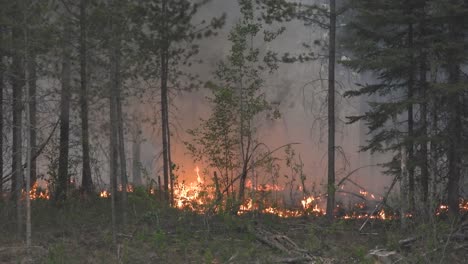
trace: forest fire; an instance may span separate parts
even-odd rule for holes
[[[257,212],[265,214],[272,214],[284,218],[290,218],[308,216],[323,216],[327,214],[322,199],[325,195],[305,196],[301,199],[298,207],[286,208],[286,206],[278,206],[278,199],[275,202],[269,201],[266,194],[274,192],[280,193],[285,191],[285,188],[276,184],[254,184],[249,179],[246,183],[246,192],[250,195],[240,207],[238,214],[241,215],[250,212]],[[179,209],[188,210],[199,213],[203,213],[213,208],[216,198],[216,190],[214,186],[206,183],[204,179],[200,176],[200,170],[197,166],[195,170],[197,178],[196,182],[176,184],[174,188],[174,206]],[[363,189],[359,189],[359,195],[365,199],[363,201],[350,205],[345,209],[343,205],[337,204],[336,210],[337,218],[344,219],[371,219],[388,220],[400,218],[398,214],[386,210],[382,208],[373,213],[370,213],[371,204],[382,200],[383,198]],[[29,196],[31,200],[50,200],[50,195],[48,185],[43,189],[36,181],[30,191]],[[440,204],[435,211],[436,216],[444,215],[448,213],[448,205],[444,204]],[[468,212],[468,200],[462,199],[459,204],[461,212]],[[111,193],[106,189],[102,189],[99,193],[99,197],[104,199],[111,197]],[[129,193],[134,192],[134,185],[128,184],[126,190]],[[149,195],[157,195],[158,189],[150,188]],[[407,213],[405,218],[411,218],[413,214]],[[122,185],[119,185],[117,190],[122,191]],[[280,204],[285,204],[280,201]]]
[[[29,193],[29,196],[31,200],[37,200],[39,199],[48,200],[50,199],[49,188],[45,188],[45,189],[40,188],[37,182],[35,182],[31,189]]]

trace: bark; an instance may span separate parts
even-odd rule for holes
[[[118,174],[118,131],[117,104],[117,99],[116,90],[119,83],[117,71],[118,67],[117,56],[118,58],[117,51],[114,43],[111,49],[111,77],[110,84],[111,82],[110,99],[110,105],[109,109],[110,117],[110,138],[109,142],[110,152],[110,170],[111,196],[112,218],[112,223],[113,237],[114,245],[116,245],[116,241],[117,223],[116,214],[117,192],[118,188],[117,184]]]
[[[329,0],[330,8],[330,16],[329,39],[329,47],[328,70],[328,173],[327,202],[326,213],[329,221],[334,221],[335,195],[335,59],[336,19],[336,4],[335,0]]]
[[[462,140],[462,128],[461,115],[462,111],[461,94],[458,90],[449,94],[448,103],[449,103],[448,144],[447,156],[448,160],[448,181],[447,186],[448,198],[449,214],[453,217],[457,217],[459,214],[459,197],[460,187],[459,187],[461,168],[461,155],[459,147],[463,145]],[[456,85],[460,80],[459,76],[460,72],[459,56],[457,48],[451,47],[448,51],[447,61],[448,63],[448,78],[449,84]],[[456,16],[449,19],[449,43],[453,44],[460,40],[460,32]]]
[[[18,235],[22,234],[23,228],[21,195],[24,182],[22,166],[22,121],[23,99],[23,90],[25,85],[24,64],[24,56],[22,48],[24,43],[24,30],[18,23],[12,29],[12,39],[13,43],[12,58],[12,108],[13,112],[12,145],[12,199],[16,202],[18,231]],[[19,2],[14,7],[16,12],[20,13]]]
[[[166,21],[162,21],[163,25],[162,40],[162,45],[160,53],[161,65],[161,105],[162,127],[162,133],[163,155],[163,170],[164,190],[164,194],[165,200],[169,203],[169,174],[170,166],[169,161],[168,134],[168,92],[167,81],[168,73],[167,75],[168,63],[168,41],[166,32],[165,32],[167,25]],[[167,10],[167,0],[162,0],[162,6],[163,18],[166,14]]]
[[[140,124],[136,122],[135,127],[133,133],[134,133],[133,138],[132,155],[133,153],[132,162],[132,166],[133,184],[136,186],[140,186],[142,185],[141,172],[141,133]]]
[[[4,79],[5,68],[4,61],[4,53],[2,48],[0,46],[0,136],[0,171],[0,197],[3,197],[3,142],[3,120],[4,116],[3,109],[3,94],[5,86]],[[4,27],[0,27],[0,45],[3,44],[4,38],[4,32],[3,34]]]
[[[69,176],[68,175],[69,142],[70,101],[71,93],[70,89],[71,83],[71,54],[69,45],[71,37],[70,34],[70,27],[69,22],[66,22],[63,32],[62,55],[61,89],[60,110],[60,134],[59,159],[58,178],[55,196],[57,202],[65,200],[67,197]]]
[[[120,162],[120,176],[122,187],[122,203],[123,225],[125,226],[127,223],[127,218],[128,200],[127,191],[128,181],[126,163],[126,158],[124,140],[123,122],[122,109],[122,103],[120,87],[120,83],[116,88],[120,88],[116,91],[117,95],[117,110],[118,132],[118,142]],[[120,70],[119,59],[117,59],[117,68],[116,73],[118,77],[116,79],[120,81]],[[117,52],[119,55],[120,48],[119,44],[117,48]]]
[[[413,163],[414,161],[414,124],[413,105],[411,102],[413,100],[414,88],[414,62],[412,53],[414,35],[413,24],[410,23],[408,26],[408,49],[410,50],[409,61],[410,64],[408,74],[407,100],[410,101],[408,105],[407,113],[408,123],[408,133],[407,146],[408,158],[409,164],[407,164],[408,176],[408,187],[409,209],[410,211],[414,210],[415,206],[415,172]]]
[[[93,193],[93,184],[91,172],[90,160],[88,118],[88,106],[87,61],[87,37],[86,33],[87,25],[87,16],[86,12],[87,4],[87,0],[81,0],[80,3],[80,89],[80,106],[81,110],[80,114],[81,120],[82,153],[83,157],[82,170],[82,190],[85,194],[90,195]]]
[[[32,132],[31,103],[33,100],[30,96],[31,86],[32,84],[35,90],[35,68],[32,66],[33,70],[31,73],[31,62],[33,59],[32,55],[29,59],[30,54],[26,53],[26,56],[29,63],[28,70],[27,74],[28,74],[27,78],[29,85],[25,90],[26,91],[25,96],[27,101],[26,104],[26,152],[27,150],[26,158],[27,162],[26,175],[25,191],[26,195],[26,244],[28,248],[31,246],[31,206],[30,195],[29,197],[31,183],[32,169],[32,154],[31,156],[32,148],[31,144],[32,140]]]
[[[427,56],[424,50],[421,53],[419,65],[420,77],[419,76],[420,88],[420,93],[423,101],[420,106],[421,110],[421,129],[420,136],[427,138],[428,136],[428,132],[427,121],[428,117],[427,104],[427,91],[428,87],[426,73],[427,75]],[[429,207],[428,201],[429,189],[429,173],[428,150],[428,142],[424,139],[421,146],[421,156],[420,160],[421,172],[421,195],[424,209],[426,212]],[[425,27],[422,23],[421,28],[421,35],[425,36]]]
[[[33,51],[30,51],[28,55],[29,56],[28,61],[28,90],[29,96],[26,98],[29,98],[28,103],[29,110],[27,112],[29,115],[29,122],[26,123],[29,124],[30,136],[29,145],[31,153],[35,153],[38,151],[37,144],[37,134],[36,130],[37,124],[37,104],[36,99],[37,81],[36,60],[36,56]],[[37,163],[35,158],[31,157],[26,160],[30,164],[29,168],[30,172],[30,186],[32,187],[35,183],[37,179]]]
[[[171,153],[171,137],[169,121],[169,113],[168,115],[169,110],[167,109],[166,111],[167,131],[167,148],[168,164],[169,168],[170,184],[170,202],[171,206],[173,206],[174,198],[174,178],[172,162]],[[169,103],[167,103],[167,108],[170,108],[169,107]]]

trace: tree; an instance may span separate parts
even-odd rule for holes
[[[447,197],[450,214],[454,216],[458,215],[459,191],[463,156],[462,143],[466,129],[462,121],[464,117],[462,110],[466,83],[462,80],[460,67],[466,59],[466,41],[463,36],[467,29],[465,17],[467,10],[466,1],[451,1],[442,3],[438,1],[370,1],[357,0],[351,2],[355,15],[347,27],[349,33],[346,43],[353,54],[352,59],[343,63],[358,72],[368,71],[374,73],[379,80],[373,84],[364,84],[356,91],[352,91],[347,94],[353,96],[377,94],[381,100],[370,103],[371,110],[358,117],[352,117],[350,121],[365,120],[368,124],[371,132],[376,132],[363,149],[394,153],[392,160],[386,164],[389,173],[399,175],[399,161],[406,158],[408,162],[408,184],[410,209],[415,209],[416,183],[421,182],[420,196],[424,204],[421,208],[428,208],[429,185],[431,180],[434,187],[438,184],[437,174],[446,172],[440,179],[447,179]],[[428,160],[432,155],[433,177],[430,180],[430,168]],[[407,149],[407,158],[398,150],[403,146]],[[444,73],[440,74],[430,69],[441,69]],[[429,154],[428,146],[429,142],[431,147]],[[429,120],[429,113],[434,117]],[[419,112],[419,116],[415,113],[415,109]]]
[[[320,5],[316,3],[306,4],[291,2],[284,0],[262,0],[263,7],[265,10],[263,15],[267,22],[276,21],[283,22],[295,19],[304,22],[305,25],[317,27],[328,32],[328,55],[326,59],[328,66],[328,94],[327,98],[328,114],[328,141],[327,152],[328,156],[327,163],[327,200],[326,213],[329,221],[334,221],[335,197],[336,188],[335,183],[335,174],[336,145],[335,141],[336,111],[336,106],[335,99],[336,95],[335,86],[336,82],[335,78],[336,50],[336,42],[337,18],[347,10],[347,6],[341,6],[338,10],[336,0],[328,0],[328,6]],[[314,53],[302,54],[296,57],[292,57],[288,54],[283,55],[283,61],[288,63],[300,61],[308,61],[318,59]]]
[[[133,137],[132,144],[132,168],[133,184],[136,186],[141,186],[142,184],[141,173],[141,157],[140,159],[141,151],[141,141],[142,143],[141,135],[142,131],[141,130],[140,122],[136,114],[135,114],[133,118],[135,121],[134,125],[133,123],[132,136]]]
[[[466,47],[466,34],[468,30],[468,21],[467,17],[468,9],[468,2],[460,0],[451,0],[440,3],[434,3],[440,5],[438,14],[442,16],[445,28],[444,32],[446,37],[446,41],[443,49],[445,58],[443,66],[448,74],[447,83],[444,85],[447,92],[445,96],[448,106],[447,136],[446,140],[447,144],[447,152],[448,168],[447,175],[448,179],[447,186],[449,212],[452,217],[459,217],[460,181],[462,177],[463,152],[465,151],[460,143],[464,141],[463,136],[466,132],[466,127],[463,123],[464,94],[467,92],[467,83],[461,78],[462,74],[461,68],[466,62],[468,54]]]
[[[259,163],[254,161],[254,156],[259,155],[260,163],[267,155],[260,152],[263,144],[255,138],[256,128],[254,120],[267,116],[275,119],[280,115],[265,98],[264,89],[264,82],[261,76],[262,71],[269,68],[273,71],[274,65],[269,65],[261,60],[260,49],[253,45],[254,40],[262,29],[262,25],[256,21],[254,12],[255,8],[253,1],[241,0],[239,3],[242,16],[230,32],[229,39],[232,44],[230,52],[226,60],[220,63],[216,75],[216,80],[220,83],[209,85],[213,97],[209,100],[213,106],[212,113],[208,119],[202,121],[200,128],[188,131],[194,138],[194,143],[186,143],[189,150],[197,160],[204,160],[220,174],[223,185],[223,193],[227,191],[229,187],[238,181],[237,197],[234,197],[237,201],[231,211],[237,214],[245,199],[245,189],[247,177],[252,168]],[[238,176],[229,179],[229,174]],[[214,181],[218,184],[220,180],[215,177]]]
[[[327,202],[326,213],[329,221],[334,221],[335,196],[335,122],[336,124],[335,117],[335,58],[336,50],[335,52],[336,26],[336,5],[335,0],[330,0],[330,8],[329,15],[330,19],[329,28],[329,39],[328,72],[328,175],[327,198]]]
[[[348,92],[347,95],[352,96],[377,94],[385,98],[385,100],[374,102],[370,102],[371,110],[360,117],[351,117],[351,123],[362,119],[366,121],[369,126],[370,133],[374,133],[374,137],[368,141],[368,145],[363,147],[363,150],[380,151],[397,153],[391,161],[385,165],[398,176],[400,166],[398,160],[402,159],[401,155],[408,155],[403,159],[408,160],[407,170],[408,180],[408,199],[410,210],[414,210],[415,172],[414,151],[414,103],[415,75],[416,71],[415,64],[416,51],[415,44],[414,22],[415,10],[412,3],[407,3],[403,1],[394,1],[390,3],[383,1],[376,1],[371,3],[367,1],[353,1],[352,6],[356,12],[347,27],[349,31],[348,38],[345,42],[352,53],[352,59],[343,63],[358,72],[370,71],[377,75],[377,84],[361,84],[358,91]],[[361,43],[350,43],[357,39],[361,39]],[[406,152],[399,152],[403,146]]]
[[[201,4],[186,0],[141,1],[134,4],[134,15],[132,15],[137,33],[135,37],[140,49],[140,69],[145,79],[155,79],[159,78],[161,91],[160,95],[161,111],[161,131],[163,152],[162,156],[163,160],[162,165],[163,169],[164,193],[166,201],[171,204],[172,190],[173,180],[170,140],[171,135],[170,128],[170,106],[169,102],[170,88],[175,88],[182,77],[188,75],[178,68],[184,65],[191,65],[190,60],[198,51],[197,39],[213,35],[213,30],[221,27],[224,22],[224,16],[212,19],[211,23],[200,28],[192,24],[192,20]]]
[[[22,133],[22,124],[23,94],[25,85],[24,66],[24,27],[23,23],[14,23],[11,30],[12,38],[12,43],[14,48],[12,51],[12,74],[11,82],[12,90],[12,106],[13,116],[12,127],[12,183],[11,187],[12,193],[12,197],[15,201],[17,212],[18,235],[23,234],[22,210],[21,195],[24,182],[22,166],[22,144],[23,140]],[[12,17],[22,21],[22,1],[16,1],[12,6]]]
[[[71,32],[71,26],[68,18],[64,18],[64,25],[62,29],[62,57],[61,82],[60,116],[60,138],[58,174],[57,184],[55,192],[55,200],[58,202],[65,200],[67,196],[69,177],[68,172],[69,160],[68,162],[69,152],[70,116],[71,79],[71,52],[70,48]]]
[[[4,27],[2,27],[4,26],[0,27],[0,135],[1,133],[0,142],[0,152],[2,156],[0,159],[0,196],[3,195],[3,167],[4,169],[3,160],[3,139],[4,123],[3,100],[3,96],[5,88],[5,79],[4,77],[6,68],[4,62],[4,43],[5,38]]]
[[[79,26],[80,30],[80,50],[79,54],[80,60],[80,104],[81,110],[80,114],[81,118],[81,128],[82,154],[83,158],[82,167],[82,190],[88,195],[92,194],[93,190],[93,185],[91,172],[90,159],[88,114],[88,84],[87,67],[88,61],[87,56],[87,0],[80,0]]]

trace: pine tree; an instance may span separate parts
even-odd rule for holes
[[[161,88],[160,99],[161,97],[161,124],[163,152],[162,155],[164,193],[166,201],[170,204],[172,195],[169,186],[173,187],[173,179],[170,141],[171,137],[170,126],[170,106],[169,101],[170,89],[184,73],[177,68],[182,65],[191,65],[190,61],[193,56],[198,53],[198,46],[195,42],[200,38],[212,36],[215,30],[224,24],[224,16],[217,18],[213,18],[210,23],[205,25],[201,28],[196,27],[192,21],[200,5],[187,0],[160,0],[158,1],[143,1],[135,3],[133,19],[137,29],[136,38],[141,56],[139,69],[143,71],[142,75],[147,79],[159,79]]]
[[[445,2],[424,0],[404,1],[376,1],[354,0],[352,4],[354,15],[347,27],[348,33],[345,43],[351,54],[351,60],[342,62],[357,72],[371,72],[378,78],[375,83],[361,85],[359,89],[347,93],[348,96],[377,95],[381,98],[374,102],[369,102],[371,110],[361,116],[350,117],[350,123],[365,119],[373,136],[363,150],[386,152],[392,153],[394,158],[386,164],[388,172],[396,175],[400,175],[399,164],[403,154],[399,151],[403,146],[406,150],[408,163],[408,184],[409,196],[407,202],[414,211],[418,194],[424,205],[417,208],[428,208],[429,184],[437,185],[436,172],[446,172],[443,178],[447,178],[447,197],[451,214],[456,215],[458,211],[459,187],[463,154],[461,147],[465,128],[462,122],[463,116],[462,110],[464,87],[460,68],[466,58],[466,40],[462,37],[466,29],[466,4],[462,1],[453,1]],[[431,180],[429,159],[432,155],[433,171]],[[431,69],[442,69],[444,73],[432,73]],[[444,158],[449,162],[446,168],[444,164]],[[421,187],[418,193],[417,182]]]

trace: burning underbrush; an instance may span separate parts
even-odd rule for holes
[[[238,215],[250,213],[272,214],[282,218],[294,218],[307,216],[318,217],[326,215],[326,194],[307,195],[299,186],[295,191],[276,184],[253,184],[249,179],[246,183],[246,198],[237,211]],[[234,190],[224,193],[217,189],[214,184],[208,183],[199,175],[199,170],[197,170],[197,181],[188,183],[184,182],[174,184],[174,199],[173,206],[182,210],[186,210],[202,214],[213,213],[230,210],[235,206],[236,194]],[[336,217],[340,219],[368,219],[390,220],[400,218],[399,212],[382,203],[383,197],[363,189],[356,191],[345,191],[344,184],[337,193],[337,204],[335,210]],[[32,187],[29,194],[31,200],[49,200],[51,196],[48,186],[43,187],[36,182]],[[448,205],[440,204],[435,210],[434,215],[439,216],[448,214]],[[148,194],[152,196],[162,198],[161,189],[150,186],[147,190]],[[99,197],[103,199],[111,197],[111,192],[103,188],[99,193]],[[460,210],[468,213],[468,200],[461,199],[460,204]],[[128,185],[126,191],[130,193],[134,192],[134,185]],[[412,216],[409,212],[406,217],[411,218]],[[117,189],[122,192],[122,185]]]

